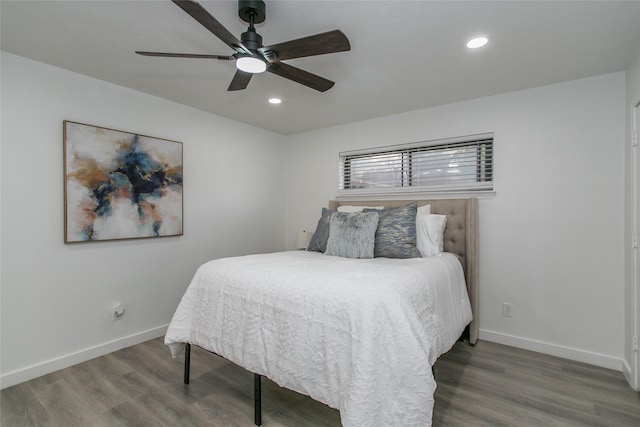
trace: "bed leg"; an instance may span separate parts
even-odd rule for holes
[[[191,348],[189,343],[187,343],[185,348],[185,352],[184,373],[184,384],[189,384],[190,378],[190,352]]]
[[[261,426],[261,376],[254,373],[254,422],[256,426]]]

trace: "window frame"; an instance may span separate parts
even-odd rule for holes
[[[468,195],[475,196],[494,196],[495,164],[494,160],[495,142],[494,133],[484,133],[451,138],[423,141],[411,143],[339,152],[339,171],[338,198],[350,198],[380,196],[400,196],[410,194],[416,195],[463,196]],[[476,157],[476,178],[474,182],[447,183],[435,185],[413,185],[415,178],[413,172],[418,162],[413,160],[416,154],[432,151],[445,151],[466,146],[471,147],[478,146]],[[358,158],[365,159],[384,154],[400,154],[400,160],[396,162],[400,168],[399,186],[364,188],[348,188],[353,170],[352,162]]]

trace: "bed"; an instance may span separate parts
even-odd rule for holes
[[[342,426],[431,425],[435,386],[432,367],[439,356],[449,350],[459,338],[475,345],[478,335],[477,310],[477,200],[472,198],[410,201],[329,201],[328,211],[366,209],[360,214],[344,214],[339,218],[362,219],[364,228],[378,226],[391,212],[429,206],[432,216],[447,215],[441,244],[443,252],[435,256],[400,259],[380,256],[362,259],[335,255],[342,241],[336,243],[338,214],[333,216],[330,238],[325,253],[307,250],[217,259],[204,264],[199,268],[181,301],[167,331],[165,341],[175,358],[185,350],[185,380],[187,384],[191,344],[217,354],[254,373],[256,404],[255,423],[260,426],[260,377],[265,376],[281,386],[309,396],[339,410]],[[377,255],[380,230],[374,230]],[[364,246],[369,247],[370,232],[366,231]]]

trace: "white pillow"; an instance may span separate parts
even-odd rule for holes
[[[373,207],[367,206],[360,206],[346,205],[342,205],[337,208],[337,211],[340,212],[348,213],[361,212],[365,209],[373,209],[382,210],[385,208],[382,206]]]
[[[416,217],[416,227],[417,247],[423,257],[425,257],[437,255],[443,251],[443,243],[444,245],[443,235],[446,223],[446,215],[426,214],[428,215],[421,215]]]
[[[431,205],[429,204],[425,204],[427,205],[420,206],[418,207],[417,212],[417,216],[421,216],[427,214],[431,214]]]

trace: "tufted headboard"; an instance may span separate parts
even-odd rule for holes
[[[386,200],[382,201],[376,200],[359,201],[336,200],[329,201],[329,209],[335,210],[342,205],[369,206],[383,206],[387,208],[395,207],[417,202],[418,206],[431,205],[431,213],[446,215],[447,219],[444,234],[444,251],[452,253],[459,257],[465,274],[466,283],[473,314],[473,319],[468,328],[468,340],[472,344],[477,343],[479,326],[478,319],[478,253],[477,226],[478,222],[477,207],[477,199],[473,198],[461,199],[408,200]]]

